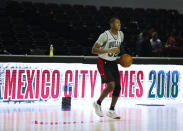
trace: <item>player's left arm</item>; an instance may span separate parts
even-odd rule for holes
[[[122,40],[120,47],[120,51],[119,56],[124,55],[122,54],[126,54],[124,43],[124,33],[121,31],[120,30],[121,35],[120,33],[121,37],[121,42]]]

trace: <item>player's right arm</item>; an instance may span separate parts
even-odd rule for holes
[[[92,48],[92,53],[94,54],[98,54],[113,53],[119,53],[120,51],[120,49],[119,48],[115,48],[107,50],[101,49],[102,45],[103,47],[104,45],[107,41],[107,37],[105,33],[102,33],[99,37],[98,39]]]
[[[95,54],[100,54],[109,53],[108,50],[103,50],[99,48],[103,47],[99,44],[97,43],[96,42],[92,48],[92,53]]]

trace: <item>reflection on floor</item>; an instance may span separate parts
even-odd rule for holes
[[[63,111],[61,108],[61,105],[53,103],[45,105],[45,103],[37,104],[0,104],[0,131],[32,131],[36,130],[37,131],[49,131],[53,130],[58,131],[116,131],[122,130],[120,131],[174,131],[183,129],[183,105],[179,104],[174,105],[158,106],[128,105],[118,104],[116,108],[116,112],[121,115],[121,120],[112,120],[106,116],[102,118],[97,117],[94,112],[92,105],[92,101],[77,101],[77,99],[74,103],[72,100],[72,105],[71,110],[67,110]],[[102,104],[102,108],[104,111],[106,113],[110,104],[108,100],[104,100],[106,101]]]

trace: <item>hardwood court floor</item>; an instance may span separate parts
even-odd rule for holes
[[[61,131],[183,131],[183,104],[178,104],[162,106],[148,106],[121,104],[122,102],[117,103],[116,112],[121,116],[121,120],[113,120],[107,117],[99,118],[94,112],[92,105],[92,101],[87,101],[86,103],[83,99],[82,101],[76,100],[77,101],[72,101],[72,105],[70,111],[69,109],[64,111],[59,103],[52,103],[22,104],[24,103],[18,104],[6,104],[0,103],[0,131]],[[107,112],[110,102],[109,100],[105,100],[102,104],[102,108],[105,114]]]

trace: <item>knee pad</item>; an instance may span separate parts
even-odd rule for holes
[[[120,91],[121,91],[121,87],[120,84],[117,84],[114,89],[113,92],[113,94],[111,95],[118,97],[119,97]]]

